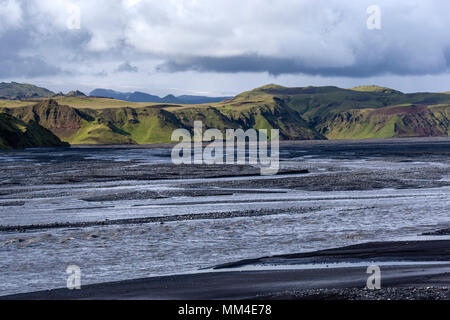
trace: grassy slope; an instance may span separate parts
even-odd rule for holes
[[[145,106],[150,104],[136,103],[106,98],[79,97],[57,97],[55,100],[61,105],[67,105],[76,108],[80,109],[87,108],[94,109],[115,108],[128,107],[126,106],[132,107],[136,107],[136,108]]]
[[[184,107],[173,104],[164,104],[141,102],[131,102],[107,98],[87,97],[78,97],[58,96],[51,98],[56,101],[61,105],[65,105],[79,109],[95,109],[102,110],[100,109],[121,108],[125,107],[140,108],[147,106],[158,107],[164,106],[165,107]],[[10,108],[33,105],[48,100],[48,98],[32,98],[34,99],[22,100],[0,100],[0,108]],[[194,105],[188,105],[186,107],[196,106]]]
[[[0,100],[0,108],[10,108],[26,106],[32,104],[30,101],[15,100]]]
[[[92,123],[87,121],[83,121],[81,126],[77,133],[65,139],[72,144],[128,144],[133,143],[132,139],[127,135],[122,134],[116,132],[115,128],[103,123]]]

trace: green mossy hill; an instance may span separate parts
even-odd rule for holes
[[[53,92],[47,89],[43,88],[30,84],[25,84],[13,82],[9,83],[2,82],[0,85],[0,98],[7,99],[23,99],[40,98],[44,97],[44,98],[53,96],[54,94]]]
[[[0,113],[0,149],[16,149],[31,148],[44,147],[67,146],[69,145],[63,142],[49,130],[41,126],[34,121],[27,123],[5,113]]]

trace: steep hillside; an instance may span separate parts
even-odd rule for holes
[[[288,107],[283,99],[263,95],[256,98],[250,98],[244,101],[241,96],[226,102],[222,105],[216,108],[230,120],[237,123],[243,129],[253,128],[258,129],[280,129],[280,138],[284,140],[305,140],[324,139],[324,136],[317,132],[304,120],[300,114]]]
[[[258,88],[245,95],[252,96],[264,94],[278,97],[284,100],[286,105],[300,113],[301,116],[311,124],[315,126],[326,120],[329,116],[336,115],[342,112],[355,109],[380,108],[397,105],[406,104],[422,104],[427,105],[450,104],[450,96],[446,94],[436,93],[422,93],[404,94],[399,91],[381,87],[361,87],[356,90],[343,89],[336,87],[311,87],[289,88],[272,85]]]
[[[68,146],[68,144],[64,143],[50,131],[44,128],[33,121],[27,123],[4,113],[0,113],[0,149],[19,149],[26,148],[45,147],[64,146]]]
[[[174,129],[182,127],[173,114],[160,108],[145,107],[136,109],[130,108],[120,108],[97,110],[92,110],[84,109],[83,111],[94,119],[93,121],[86,121],[82,130],[75,135],[69,140],[76,144],[103,143],[131,143],[145,144],[170,142],[171,134]]]
[[[80,129],[84,119],[89,119],[78,110],[68,106],[60,105],[54,100],[50,99],[31,106],[27,106],[14,108],[5,108],[3,111],[26,122],[33,121],[50,130],[59,137],[64,140],[73,135]]]
[[[111,123],[100,118],[95,118],[96,114],[95,110],[86,110],[86,112],[67,106],[58,104],[56,100],[51,99],[29,106],[3,109],[3,111],[16,117],[24,121],[35,121],[55,134],[62,140],[74,144],[99,144],[122,143],[133,143],[133,141],[125,135]],[[92,117],[89,113],[93,114]]]
[[[331,115],[329,120],[317,126],[317,130],[330,139],[352,139],[375,138],[410,137],[448,136],[450,132],[450,106],[429,107],[424,105],[401,105],[376,109],[351,110],[332,116]]]

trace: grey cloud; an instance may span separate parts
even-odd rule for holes
[[[22,54],[21,51],[26,51],[32,40],[29,34],[23,31],[13,31],[0,36],[0,43],[7,44],[9,45],[1,47],[0,54],[0,78],[17,77],[27,77],[32,78],[40,76],[48,76],[63,73],[62,69],[57,66],[47,63],[40,55],[32,54]]]
[[[95,77],[100,77],[104,78],[108,76],[108,74],[104,69],[103,71],[95,73],[94,74]]]
[[[136,66],[132,66],[129,62],[125,62],[121,64],[120,64],[116,70],[114,71],[119,72],[132,72],[137,73],[139,71],[137,67]]]
[[[0,62],[0,78],[17,77],[27,77],[32,78],[36,77],[45,76],[55,75],[63,73],[63,71],[59,67],[53,66],[45,62],[38,57],[20,57],[16,56],[8,59],[2,59]]]

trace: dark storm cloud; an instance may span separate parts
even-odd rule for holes
[[[243,55],[223,57],[187,57],[176,59],[170,59],[156,67],[159,72],[180,72],[187,71],[210,72],[228,73],[249,72],[266,72],[272,75],[293,74],[300,74],[328,76],[365,77],[390,73],[400,75],[436,74],[448,71],[450,64],[449,54],[445,68],[440,68],[421,70],[419,65],[412,68],[399,57],[393,55],[388,58],[376,61],[370,61],[363,59],[350,66],[336,67],[329,67],[313,66],[306,61],[301,61],[291,58],[285,58],[262,56],[255,54],[245,54]]]

